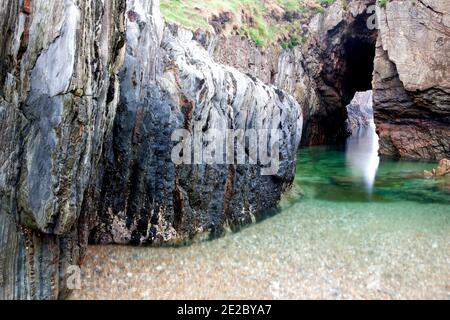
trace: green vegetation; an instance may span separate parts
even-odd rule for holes
[[[292,49],[298,45],[306,43],[307,39],[304,35],[300,39],[297,35],[293,34],[295,35],[291,35],[290,39],[287,41],[281,43],[282,48],[285,49]]]
[[[381,8],[382,8],[386,7],[388,0],[378,0],[378,3]]]
[[[318,0],[319,4],[323,7],[327,7],[334,3],[335,0]]]
[[[231,13],[231,20],[226,22],[227,26],[226,32],[238,32],[249,37],[259,46],[264,47],[277,42],[281,44],[283,48],[292,48],[306,41],[301,28],[301,23],[307,23],[312,15],[333,3],[335,0],[211,0],[161,0],[161,10],[163,15],[168,22],[178,24],[191,29],[211,29],[211,18],[225,12]]]

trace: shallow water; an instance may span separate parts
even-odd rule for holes
[[[376,141],[373,130],[360,132],[349,140],[346,150],[335,150],[323,147],[305,149],[300,152],[294,191],[282,203],[278,214],[259,223],[219,239],[179,248],[139,248],[115,246],[91,246],[83,268],[82,289],[74,292],[72,299],[118,299],[125,298],[148,299],[313,299],[317,298],[334,299],[368,298],[383,299],[423,298],[428,299],[450,299],[450,189],[448,179],[424,179],[420,174],[435,167],[436,163],[396,161],[378,158]]]
[[[436,163],[430,162],[406,161],[396,161],[392,159],[386,159],[380,160],[378,156],[378,143],[374,128],[361,130],[348,140],[346,148],[340,150],[327,147],[317,147],[301,150],[297,166],[296,183],[304,190],[306,197],[301,201],[310,200],[326,200],[336,202],[379,202],[387,204],[379,204],[381,209],[393,202],[412,201],[420,203],[439,204],[450,204],[450,178],[424,179],[423,174],[424,170],[430,171],[436,167]]]

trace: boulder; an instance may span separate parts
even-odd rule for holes
[[[443,160],[439,161],[438,167],[432,170],[431,172],[426,170],[424,172],[424,176],[427,178],[437,177],[441,177],[450,176],[450,160],[446,159],[441,159]]]
[[[250,223],[263,215],[265,211],[275,206],[294,179],[297,149],[300,143],[302,124],[301,108],[294,98],[276,88],[231,67],[216,63],[205,49],[196,41],[193,32],[174,26],[165,29],[160,48],[147,54],[128,45],[124,71],[120,74],[122,91],[113,136],[108,140],[113,142],[105,147],[104,171],[100,171],[99,185],[94,188],[101,191],[92,199],[95,221],[91,234],[91,241],[97,243],[146,244],[155,245],[184,243],[210,235],[218,235],[228,228],[234,228]],[[279,150],[281,155],[279,169],[272,175],[263,176],[264,167],[258,164],[227,162],[223,161],[210,163],[188,156],[190,164],[173,162],[172,153],[178,142],[171,141],[171,137],[178,129],[194,136],[214,130],[221,132],[257,129],[268,130],[272,128],[281,130]],[[148,74],[142,67],[151,64],[155,56],[165,58],[149,70],[156,70],[156,77],[136,81],[134,74]],[[128,33],[138,29],[133,27],[134,22],[128,21]],[[232,145],[232,151],[237,157],[238,147]],[[153,48],[147,45],[136,43],[137,47]],[[140,41],[145,41],[145,37],[133,36]],[[203,142],[205,147],[214,144]],[[144,29],[142,33],[150,33]]]

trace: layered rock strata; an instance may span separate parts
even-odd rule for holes
[[[374,104],[376,125],[380,138],[380,150],[382,154],[405,158],[439,160],[450,156],[450,3],[445,1],[420,0],[422,1],[392,1],[387,4],[386,8],[380,11],[379,20],[380,34],[377,44],[373,84],[374,88]]]
[[[0,135],[1,139],[0,158],[0,251],[1,255],[0,298],[37,299],[57,298],[65,289],[64,280],[68,266],[78,263],[81,255],[80,236],[82,229],[77,228],[85,191],[100,157],[103,141],[113,122],[118,96],[118,81],[117,74],[122,60],[124,44],[124,1],[101,2],[84,0],[74,1],[9,0],[3,1],[0,7],[1,24],[0,79]]]
[[[300,142],[302,122],[301,109],[295,99],[272,86],[266,85],[259,80],[245,75],[233,68],[215,63],[201,45],[193,39],[194,33],[174,26],[165,30],[160,49],[156,55],[164,58],[154,81],[137,82],[132,75],[141,73],[143,65],[147,65],[146,59],[151,59],[152,54],[143,54],[136,58],[132,52],[141,52],[128,45],[124,71],[121,75],[122,95],[112,139],[106,158],[108,163],[101,182],[103,192],[98,198],[97,215],[98,219],[91,236],[92,242],[105,243],[163,244],[189,241],[198,236],[221,233],[226,228],[248,224],[266,210],[275,206],[281,195],[293,181],[297,148]],[[281,129],[279,149],[281,155],[279,167],[276,174],[267,176],[261,175],[262,165],[249,163],[253,147],[247,144],[241,151],[238,144],[231,146],[231,163],[224,157],[207,165],[204,153],[203,160],[196,158],[194,140],[198,134],[210,134],[215,129],[221,133],[231,130],[235,133],[247,131]],[[172,151],[177,145],[178,141],[171,141],[171,134],[178,129],[192,137],[191,153],[185,159],[194,164],[174,163]],[[212,147],[216,142],[203,141],[203,150]],[[133,30],[133,22],[129,21],[128,30]],[[244,156],[244,162],[237,163],[240,156]]]
[[[436,159],[450,157],[449,3],[431,0],[390,1],[374,15],[375,0],[336,1],[322,13],[313,18],[308,27],[308,42],[291,51],[272,47],[262,50],[239,36],[219,40],[200,31],[192,33],[175,26],[166,27],[160,16],[158,1],[130,0],[95,1],[91,0],[7,0],[0,3],[0,40],[3,45],[0,51],[0,298],[47,299],[66,296],[67,290],[67,269],[81,262],[88,241],[99,243],[168,244],[189,241],[201,235],[220,234],[223,230],[249,223],[276,204],[293,179],[296,149],[300,140],[303,113],[304,118],[303,143],[307,145],[343,141],[348,133],[345,126],[347,115],[346,107],[356,91],[373,89],[375,117],[382,154],[398,157]],[[279,168],[274,175],[262,175],[265,165],[250,162],[252,151],[244,147],[245,163],[195,163],[191,165],[174,162],[173,151],[179,144],[171,135],[179,129],[188,136],[197,129],[206,134],[211,131],[280,129]],[[190,153],[184,149],[177,154],[182,158]],[[207,150],[211,142],[202,141],[201,145]]]

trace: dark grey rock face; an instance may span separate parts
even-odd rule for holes
[[[37,299],[50,299],[64,295],[66,271],[68,266],[79,263],[86,242],[78,225],[85,190],[98,162],[105,134],[111,128],[116,106],[118,81],[117,77],[124,45],[124,3],[120,1],[97,2],[87,1],[5,1],[0,6],[2,47],[1,51],[0,104],[0,141],[0,243],[2,278],[0,286],[0,298]]]
[[[105,157],[105,171],[100,182],[102,192],[92,200],[98,203],[97,219],[91,234],[91,241],[98,243],[162,244],[187,242],[197,237],[220,234],[224,229],[236,227],[250,223],[274,206],[293,181],[297,148],[300,142],[302,122],[301,109],[294,99],[275,88],[244,75],[232,68],[215,63],[201,45],[193,40],[194,35],[189,31],[173,27],[166,29],[156,56],[165,58],[156,68],[156,77],[145,85],[133,81],[132,73],[147,64],[146,59],[152,59],[150,54],[137,59],[133,55],[136,50],[129,46],[121,79],[122,92],[112,138]],[[197,125],[201,125],[202,133],[212,129],[228,130],[270,129],[276,110],[282,113],[281,122],[280,167],[276,175],[266,176],[261,174],[262,166],[258,164],[217,163],[173,164],[172,151],[177,143],[171,141],[172,133],[179,128],[193,133]],[[133,32],[132,24],[140,22],[128,20],[128,29]],[[134,93],[137,87],[142,91],[138,97]]]

